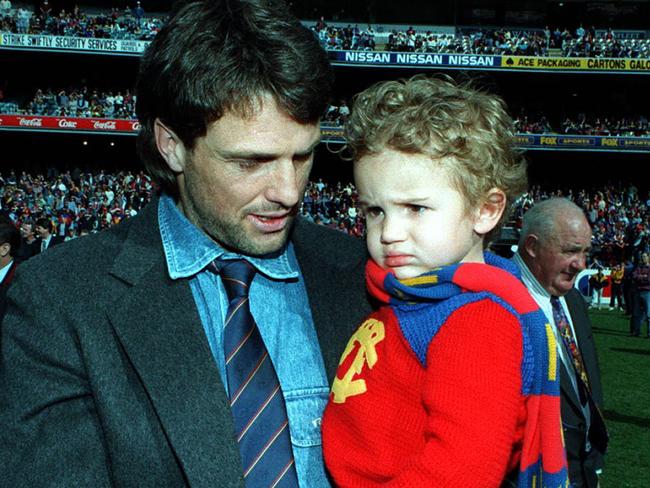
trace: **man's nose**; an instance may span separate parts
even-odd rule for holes
[[[294,207],[302,198],[306,181],[300,167],[298,169],[291,160],[276,161],[276,166],[272,171],[272,176],[266,191],[267,199],[286,208]]]
[[[586,266],[586,255],[584,254],[580,254],[574,259],[572,264],[575,269],[579,271],[585,270]]]

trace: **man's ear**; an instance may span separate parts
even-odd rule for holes
[[[157,117],[154,122],[154,130],[157,149],[171,170],[176,173],[183,172],[186,160],[186,151],[182,142],[172,129],[168,127]]]
[[[1,245],[0,246],[0,257],[5,257],[10,253],[11,249],[11,245],[8,242]]]
[[[535,234],[530,234],[525,237],[524,243],[524,247],[523,251],[530,257],[535,258],[537,254],[538,245],[539,239]]]
[[[504,192],[497,188],[493,188],[488,192],[487,196],[477,211],[477,217],[474,226],[474,231],[480,235],[484,235],[491,231],[499,222],[502,216],[506,206],[506,197]]]

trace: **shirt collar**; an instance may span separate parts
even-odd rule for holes
[[[198,273],[214,260],[218,258],[231,259],[244,259],[251,263],[259,272],[272,279],[283,280],[299,278],[299,268],[291,243],[284,247],[281,252],[270,257],[259,257],[243,256],[226,250],[209,237],[186,218],[169,195],[162,194],[159,200],[158,208],[159,226],[169,276],[173,279],[190,277]]]
[[[551,297],[550,293],[542,286],[530,270],[527,265],[521,257],[519,253],[515,253],[512,259],[517,264],[521,271],[521,276],[522,280],[528,289],[534,294],[545,298],[550,301]]]
[[[5,278],[8,274],[14,262],[13,260],[0,269],[0,283],[2,283]]]

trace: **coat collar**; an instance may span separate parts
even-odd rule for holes
[[[336,320],[344,322],[348,311],[340,309],[346,301],[341,298],[341,294],[349,293],[356,294],[355,286],[366,288],[363,281],[365,262],[365,255],[357,255],[347,254],[324,238],[326,230],[298,218],[292,237],[294,247],[304,280],[328,380],[332,384],[346,340],[355,330],[361,317],[353,319],[350,314],[350,323],[337,323]],[[360,278],[358,283],[350,283],[350,277],[357,274]]]
[[[121,297],[116,297],[116,303],[121,304],[108,311],[109,319],[150,400],[165,433],[192,486],[220,486],[224,479],[237,480],[241,479],[241,467],[228,400],[201,325],[187,279],[173,280],[169,278],[162,249],[157,217],[157,199],[153,199],[130,226],[120,253],[116,257],[110,273],[127,285]]]
[[[585,352],[585,347],[588,342],[593,340],[589,335],[590,328],[586,327],[583,322],[584,319],[579,312],[582,305],[575,300],[584,300],[579,293],[572,290],[565,297],[567,305],[574,327],[573,327],[580,350],[583,357],[583,361],[588,378],[594,378],[595,373],[593,369],[594,365],[587,359]],[[574,371],[567,371],[567,367],[563,363],[560,380],[560,386],[568,400],[574,404],[575,409],[582,412],[583,408],[579,398],[578,393],[574,387],[569,375],[575,375]]]

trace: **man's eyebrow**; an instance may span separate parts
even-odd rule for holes
[[[563,250],[568,251],[579,251],[584,250],[589,251],[591,248],[591,246],[585,246],[578,244],[573,244],[567,243],[564,247],[563,245]]]
[[[277,153],[267,152],[260,152],[255,149],[244,149],[238,150],[216,150],[220,157],[227,160],[239,160],[241,159],[265,161],[272,160],[278,157]],[[296,153],[293,157],[305,157],[310,155],[321,142],[320,138],[311,144],[308,149],[303,152]]]

